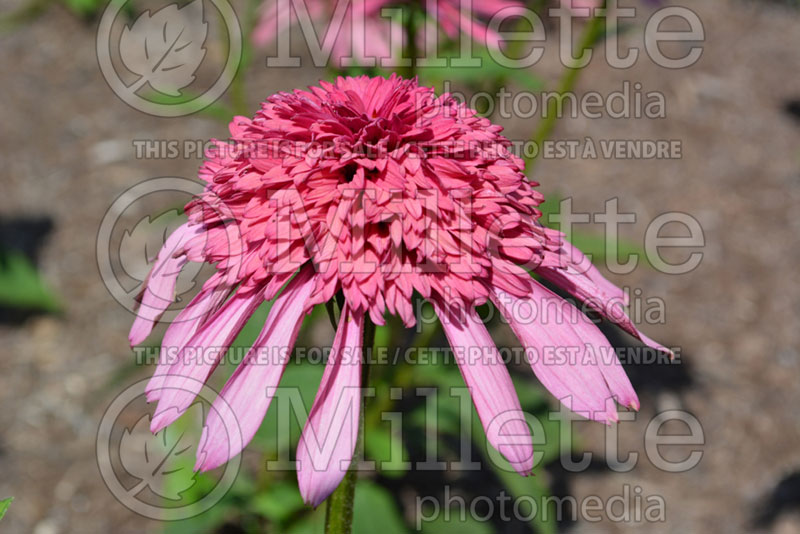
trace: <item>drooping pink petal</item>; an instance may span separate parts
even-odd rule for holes
[[[182,269],[188,261],[182,250],[185,244],[194,237],[202,234],[203,226],[186,223],[175,230],[167,239],[158,254],[147,280],[141,299],[137,314],[129,334],[129,341],[132,346],[137,345],[146,339],[152,330],[155,323],[167,308],[174,302],[177,279]]]
[[[153,402],[160,397],[163,381],[181,350],[191,338],[201,327],[221,306],[230,292],[230,288],[222,284],[207,284],[208,287],[203,289],[178,315],[166,330],[161,345],[159,361],[153,376],[145,388],[145,394],[148,402]],[[211,282],[216,282],[212,278]]]
[[[489,443],[502,454],[520,475],[527,476],[533,468],[533,449],[532,438],[507,368],[485,326],[472,308],[464,311],[465,318],[444,311],[442,306],[434,305],[465,382],[470,391],[476,410],[485,430]]]
[[[562,266],[568,267],[570,272],[576,275],[582,274],[592,282],[603,292],[611,298],[617,299],[626,307],[629,303],[629,295],[624,291],[613,283],[606,279],[592,261],[577,248],[570,243],[565,237],[560,238],[560,246],[563,251],[563,257],[567,264]]]
[[[336,335],[321,382],[297,449],[297,464],[299,488],[305,502],[316,508],[336,488],[350,466],[358,435],[358,424],[360,412],[360,391],[362,360],[362,340],[364,324],[363,312],[352,312],[349,305],[345,305],[341,315]]]
[[[628,296],[619,288],[604,278],[597,268],[592,265],[590,260],[577,249],[564,240],[561,245],[565,252],[566,266],[556,267],[542,267],[536,270],[537,274],[574,296],[633,336],[640,340],[649,346],[672,356],[672,351],[640,332],[625,312],[624,308],[628,303]]]
[[[532,369],[539,380],[554,396],[575,412],[587,418],[603,422],[617,419],[610,391],[599,367],[586,362],[584,340],[580,338],[569,323],[570,319],[558,309],[569,304],[565,301],[557,302],[542,293],[537,300],[534,295],[522,298],[516,297],[498,288],[494,288],[493,301],[524,347]],[[549,305],[547,313],[540,313],[544,306]]]
[[[272,394],[269,389],[277,386],[290,356],[305,314],[306,302],[316,282],[312,267],[308,264],[291,281],[275,301],[263,328],[253,346],[227,382],[209,413],[197,453],[196,470],[206,471],[217,467],[239,453],[251,440],[259,428],[272,400]]]
[[[151,423],[151,431],[155,433],[174,421],[188,408],[228,348],[251,315],[264,300],[260,291],[245,292],[240,290],[229,300],[220,309],[191,339],[181,350],[161,385],[161,395]]]
[[[531,336],[537,336],[545,350],[555,351],[562,347],[562,354],[569,357],[570,367],[574,378],[583,384],[585,397],[593,399],[593,407],[608,390],[619,404],[636,409],[640,406],[638,398],[630,382],[621,365],[614,349],[596,325],[574,305],[556,295],[536,281],[531,279],[529,283],[530,295],[526,302],[536,311],[538,319],[521,329],[524,336],[523,342],[532,341]],[[555,365],[550,368],[551,372],[564,372],[556,369],[564,363],[556,352]],[[607,410],[612,421],[617,419],[615,411]],[[602,385],[603,380],[607,385],[607,391]]]

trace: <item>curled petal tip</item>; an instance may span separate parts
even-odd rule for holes
[[[302,498],[306,506],[316,509],[325,500],[335,487],[328,493],[318,491],[316,488],[308,488],[302,485],[299,488]]]
[[[515,466],[515,470],[516,470],[518,474],[524,477],[532,476],[532,466],[519,467]]]
[[[206,471],[203,467],[204,462],[205,458],[204,454],[202,458],[198,456],[194,465],[193,470],[196,473],[202,473]]]
[[[193,470],[196,472],[204,473],[212,470],[222,465],[226,461],[215,461],[213,455],[204,450],[198,449],[196,460]]]
[[[226,454],[214,449],[209,450],[201,446],[198,449],[194,471],[207,472],[219,467],[228,461],[232,456]]]
[[[208,427],[204,426],[199,440],[196,455],[196,461],[192,471],[199,472],[203,472],[208,470],[205,466],[208,455],[206,450],[208,439]]]
[[[534,458],[532,446],[516,447],[511,447],[499,446],[498,449],[509,462],[515,471],[520,475],[524,477],[529,476],[533,469]]]
[[[146,339],[148,334],[143,334],[136,329],[131,331],[128,337],[129,344],[131,348],[139,345]]]
[[[175,408],[170,408],[155,414],[151,420],[150,429],[154,435],[165,428],[175,421],[182,414]]]
[[[525,462],[521,464],[515,462],[511,464],[514,469],[520,476],[525,477],[529,476],[532,470],[532,462]]]
[[[204,473],[212,470],[218,467],[222,463],[210,461],[210,456],[204,452],[198,454],[193,470],[195,472]]]
[[[150,430],[152,434],[156,434],[165,428],[170,423],[168,423],[162,419],[164,418],[155,419],[151,421]]]

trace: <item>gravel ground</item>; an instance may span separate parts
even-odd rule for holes
[[[800,11],[779,4],[717,1],[694,3],[708,34],[702,61],[688,70],[666,71],[645,60],[626,71],[612,71],[597,61],[583,74],[579,90],[617,91],[625,80],[641,82],[645,91],[662,91],[667,101],[667,118],[656,120],[564,119],[554,134],[563,139],[679,139],[683,143],[681,160],[542,160],[536,173],[544,191],[572,195],[576,211],[601,212],[606,198],[618,197],[621,210],[637,213],[638,222],[621,227],[624,237],[641,242],[649,221],[669,210],[689,213],[701,223],[706,241],[700,266],[689,274],[674,276],[643,268],[613,280],[665,299],[667,314],[665,325],[646,327],[650,335],[680,349],[688,385],[662,384],[657,373],[640,383],[644,407],[635,422],[621,426],[620,440],[628,449],[642,452],[646,423],[656,411],[686,409],[701,421],[706,439],[700,464],[687,473],[667,474],[644,459],[632,473],[616,474],[606,470],[568,477],[569,492],[575,496],[619,494],[624,484],[641,487],[645,495],[664,495],[667,521],[645,527],[651,532],[750,532],[752,518],[768,506],[766,499],[784,478],[800,470],[800,388],[800,348],[797,220],[792,212],[800,203],[800,122],[785,111],[787,101],[800,97]],[[159,119],[134,111],[115,97],[100,75],[94,49],[95,29],[55,5],[24,29],[1,35],[0,76],[3,81],[0,130],[2,185],[0,212],[4,217],[51,216],[54,226],[38,258],[45,278],[67,305],[61,317],[32,317],[20,324],[0,325],[0,494],[18,497],[3,524],[3,532],[46,534],[110,532],[149,532],[159,526],[118,505],[99,477],[94,449],[99,418],[116,392],[107,385],[132,361],[125,336],[133,317],[112,298],[100,280],[95,258],[95,239],[101,219],[113,200],[129,186],[152,176],[193,176],[197,160],[136,160],[130,139],[206,138],[226,135],[221,124],[203,118]],[[315,81],[324,74],[311,70],[270,72],[255,68],[253,98]],[[602,426],[580,425],[583,445],[602,456]],[[574,532],[626,532],[636,527],[606,520],[602,524],[576,523]],[[769,528],[778,533],[800,532],[800,517],[790,512],[777,516]],[[530,122],[506,121],[509,138],[522,139],[530,131]],[[558,73],[550,57],[540,68],[544,76]]]

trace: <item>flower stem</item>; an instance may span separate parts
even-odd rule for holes
[[[357,464],[363,454],[364,414],[364,397],[362,394],[359,421],[358,436],[351,466],[342,481],[326,501],[325,534],[350,534],[352,530],[355,488],[357,480]],[[369,365],[375,334],[375,327],[369,318],[365,316],[362,350],[362,388],[368,387]]]
[[[416,4],[412,3],[407,5],[406,19],[404,22],[404,31],[406,39],[406,47],[403,56],[410,58],[410,64],[403,72],[404,76],[409,79],[415,77],[417,73],[416,70],[417,56],[418,54],[416,38],[417,30],[417,22],[416,18],[417,14],[416,8]]]
[[[550,136],[558,118],[557,110],[563,106],[563,99],[565,95],[573,90],[582,68],[574,64],[565,69],[557,89],[558,98],[549,98],[545,116],[541,120],[531,140],[534,146],[538,147],[537,155],[541,153],[542,145]],[[584,51],[593,47],[600,37],[604,27],[605,17],[596,15],[596,11],[593,11],[591,19],[586,23],[578,46],[577,55],[581,57]],[[525,156],[525,166],[529,177],[535,161],[535,157]],[[601,7],[605,7],[604,1]]]

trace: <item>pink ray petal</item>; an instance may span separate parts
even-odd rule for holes
[[[180,352],[161,385],[162,393],[151,424],[151,431],[155,433],[175,421],[190,405],[217,364],[246,322],[255,310],[263,301],[261,291],[251,291],[246,293],[240,290],[229,300],[220,309],[192,338]]]
[[[458,318],[444,311],[441,305],[436,304],[435,307],[465,382],[470,391],[475,407],[486,433],[489,443],[505,456],[518,473],[526,477],[533,468],[533,447],[531,435],[508,371],[487,329],[474,310],[470,307],[465,318]]]
[[[565,253],[568,261],[578,273],[584,274],[599,289],[612,298],[620,300],[626,307],[629,303],[629,296],[620,288],[605,278],[599,270],[587,256],[565,239],[561,239],[561,247]]]
[[[360,392],[364,319],[364,311],[352,312],[348,304],[344,306],[329,358],[316,396],[297,449],[298,482],[300,491],[305,502],[316,507],[337,487],[350,466],[357,439],[360,408]]]
[[[601,385],[604,380],[611,394],[618,403],[637,410],[639,406],[638,398],[623,369],[613,348],[597,326],[577,308],[569,302],[561,298],[531,278],[530,283],[530,302],[535,306],[542,324],[546,328],[534,329],[535,335],[543,337],[547,347],[574,347],[575,362],[569,367],[590,388],[587,392],[597,399],[606,392]],[[612,420],[617,420],[616,413],[609,411]]]
[[[186,223],[175,230],[166,240],[160,251],[148,276],[136,317],[129,333],[129,339],[131,346],[137,345],[146,339],[152,330],[155,323],[170,304],[174,303],[177,279],[182,269],[188,261],[182,250],[186,242],[203,233],[203,226]]]
[[[145,389],[145,394],[148,402],[152,402],[160,398],[163,381],[181,350],[191,338],[202,326],[220,307],[230,293],[230,288],[222,284],[213,286],[207,283],[208,288],[203,289],[178,315],[165,332],[161,345],[159,361],[152,377]]]
[[[550,267],[542,267],[536,270],[537,274],[561,288],[583,302],[630,334],[651,347],[673,356],[672,351],[643,334],[634,324],[624,311],[624,307],[628,302],[629,298],[622,290],[603,277],[597,268],[592,265],[590,260],[577,249],[564,240],[561,245],[569,259],[566,268]]]
[[[598,367],[586,364],[584,357],[585,350],[578,350],[576,362],[560,361],[556,358],[557,352],[565,347],[583,348],[584,341],[577,334],[569,323],[570,319],[558,310],[570,304],[555,296],[551,299],[548,295],[540,294],[537,300],[534,295],[524,298],[518,298],[498,288],[494,288],[493,301],[524,347],[534,373],[545,388],[574,412],[587,418],[603,422],[617,419],[615,410],[608,402],[612,396],[601,371]],[[546,318],[533,315],[532,310],[538,311],[548,309]]]
[[[316,282],[313,267],[307,265],[292,280],[274,302],[261,333],[244,359],[227,382],[209,413],[198,450],[195,470],[206,471],[217,467],[239,453],[250,442],[260,426],[272,399],[269,389],[277,386],[284,371],[305,315],[305,305]]]

